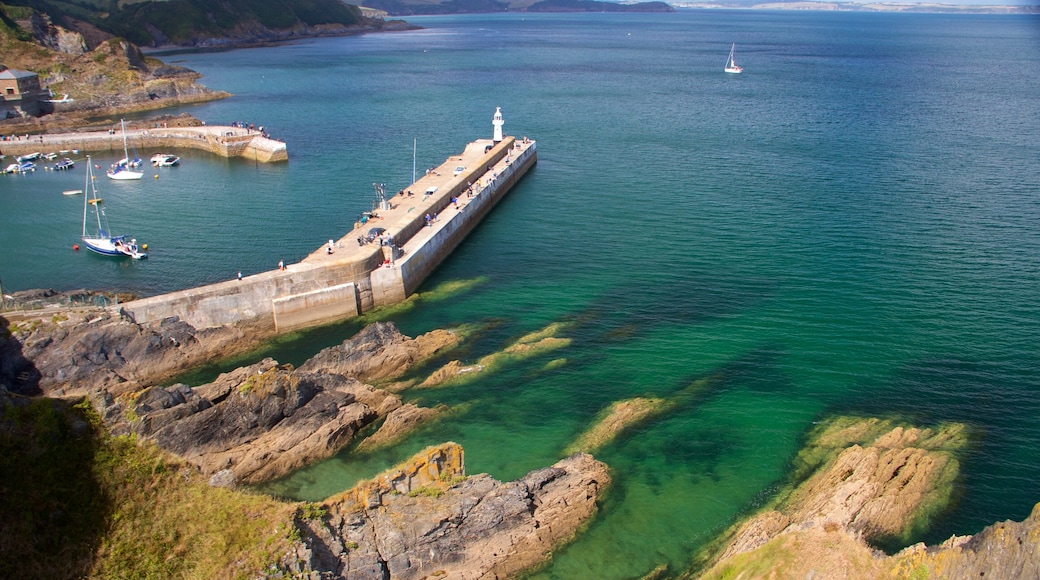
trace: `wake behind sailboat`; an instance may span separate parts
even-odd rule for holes
[[[113,235],[110,230],[102,203],[102,199],[98,197],[90,156],[87,156],[87,166],[84,201],[82,239],[85,246],[90,250],[102,255],[119,257],[126,256],[136,259],[147,258],[147,254],[139,250],[136,240],[124,235]]]

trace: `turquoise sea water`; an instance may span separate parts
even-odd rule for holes
[[[147,294],[225,279],[300,258],[347,228],[370,205],[373,181],[398,190],[411,180],[413,138],[421,171],[490,133],[494,107],[502,106],[507,133],[539,140],[539,164],[425,286],[481,278],[470,291],[430,298],[391,318],[409,335],[467,323],[483,329],[454,356],[469,363],[553,322],[566,322],[567,348],[503,367],[459,388],[404,393],[407,399],[453,407],[453,415],[378,457],[344,454],[268,487],[278,494],[315,500],[333,494],[428,445],[450,439],[465,445],[467,469],[508,480],[554,462],[600,410],[614,401],[641,395],[669,396],[698,383],[698,395],[596,454],[613,468],[615,483],[590,529],[556,557],[541,578],[636,578],[663,562],[682,570],[691,554],[740,515],[770,497],[813,422],[835,413],[900,414],[920,423],[961,420],[973,426],[974,444],[965,456],[955,503],[920,540],[937,541],[1007,518],[1023,519],[1040,496],[1040,230],[1040,17],[732,11],[684,11],[672,15],[486,15],[413,18],[422,31],[309,41],[275,47],[162,57],[204,73],[204,84],[236,94],[231,99],[184,109],[211,123],[253,121],[289,144],[290,163],[268,166],[183,151],[184,165],[137,184],[102,183],[111,222],[151,245],[148,262],[115,262],[69,250],[78,235],[83,201],[60,196],[83,172],[0,176],[0,274],[6,290],[39,287],[128,289]],[[285,337],[264,353],[297,364],[356,331],[354,322]],[[721,70],[733,42],[745,74],[728,76]]]

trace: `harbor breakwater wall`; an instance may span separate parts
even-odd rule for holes
[[[536,142],[507,136],[501,141],[479,140],[469,144],[461,155],[452,157],[404,190],[387,199],[371,219],[358,224],[338,240],[329,241],[300,262],[244,278],[160,295],[122,304],[120,311],[138,322],[150,322],[176,316],[200,329],[244,322],[256,322],[280,332],[341,320],[405,300],[466,237],[537,161]],[[385,231],[378,239],[365,241],[374,226]]]
[[[126,139],[136,149],[198,149],[223,157],[242,157],[252,161],[268,163],[288,160],[287,148],[285,143],[265,136],[262,132],[241,127],[223,126],[197,126],[143,129],[126,129]],[[35,153],[46,153],[77,150],[81,152],[120,152],[120,158],[124,147],[123,134],[119,130],[36,135],[0,142],[0,151],[10,157]]]

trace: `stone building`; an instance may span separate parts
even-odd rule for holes
[[[50,92],[41,88],[39,77],[36,73],[29,71],[16,70],[0,65],[0,94],[3,98],[0,102],[0,120],[13,117],[24,116],[39,116],[43,112],[41,106],[43,101],[50,98]]]

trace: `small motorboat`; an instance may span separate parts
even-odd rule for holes
[[[54,170],[69,170],[74,168],[75,164],[72,160],[66,157],[54,165]]]
[[[34,161],[40,158],[41,154],[42,153],[36,152],[28,154],[15,157],[17,162],[22,163],[26,163],[24,162]]]
[[[18,172],[19,165],[18,163],[14,163],[9,165],[0,172],[4,174],[9,174]]]
[[[70,190],[66,190],[62,192],[63,195],[68,196],[80,195],[83,194],[83,190],[79,189],[72,189]]]
[[[178,165],[180,161],[179,157],[173,155],[160,153],[152,156],[151,161],[152,165],[156,167],[170,167]]]

